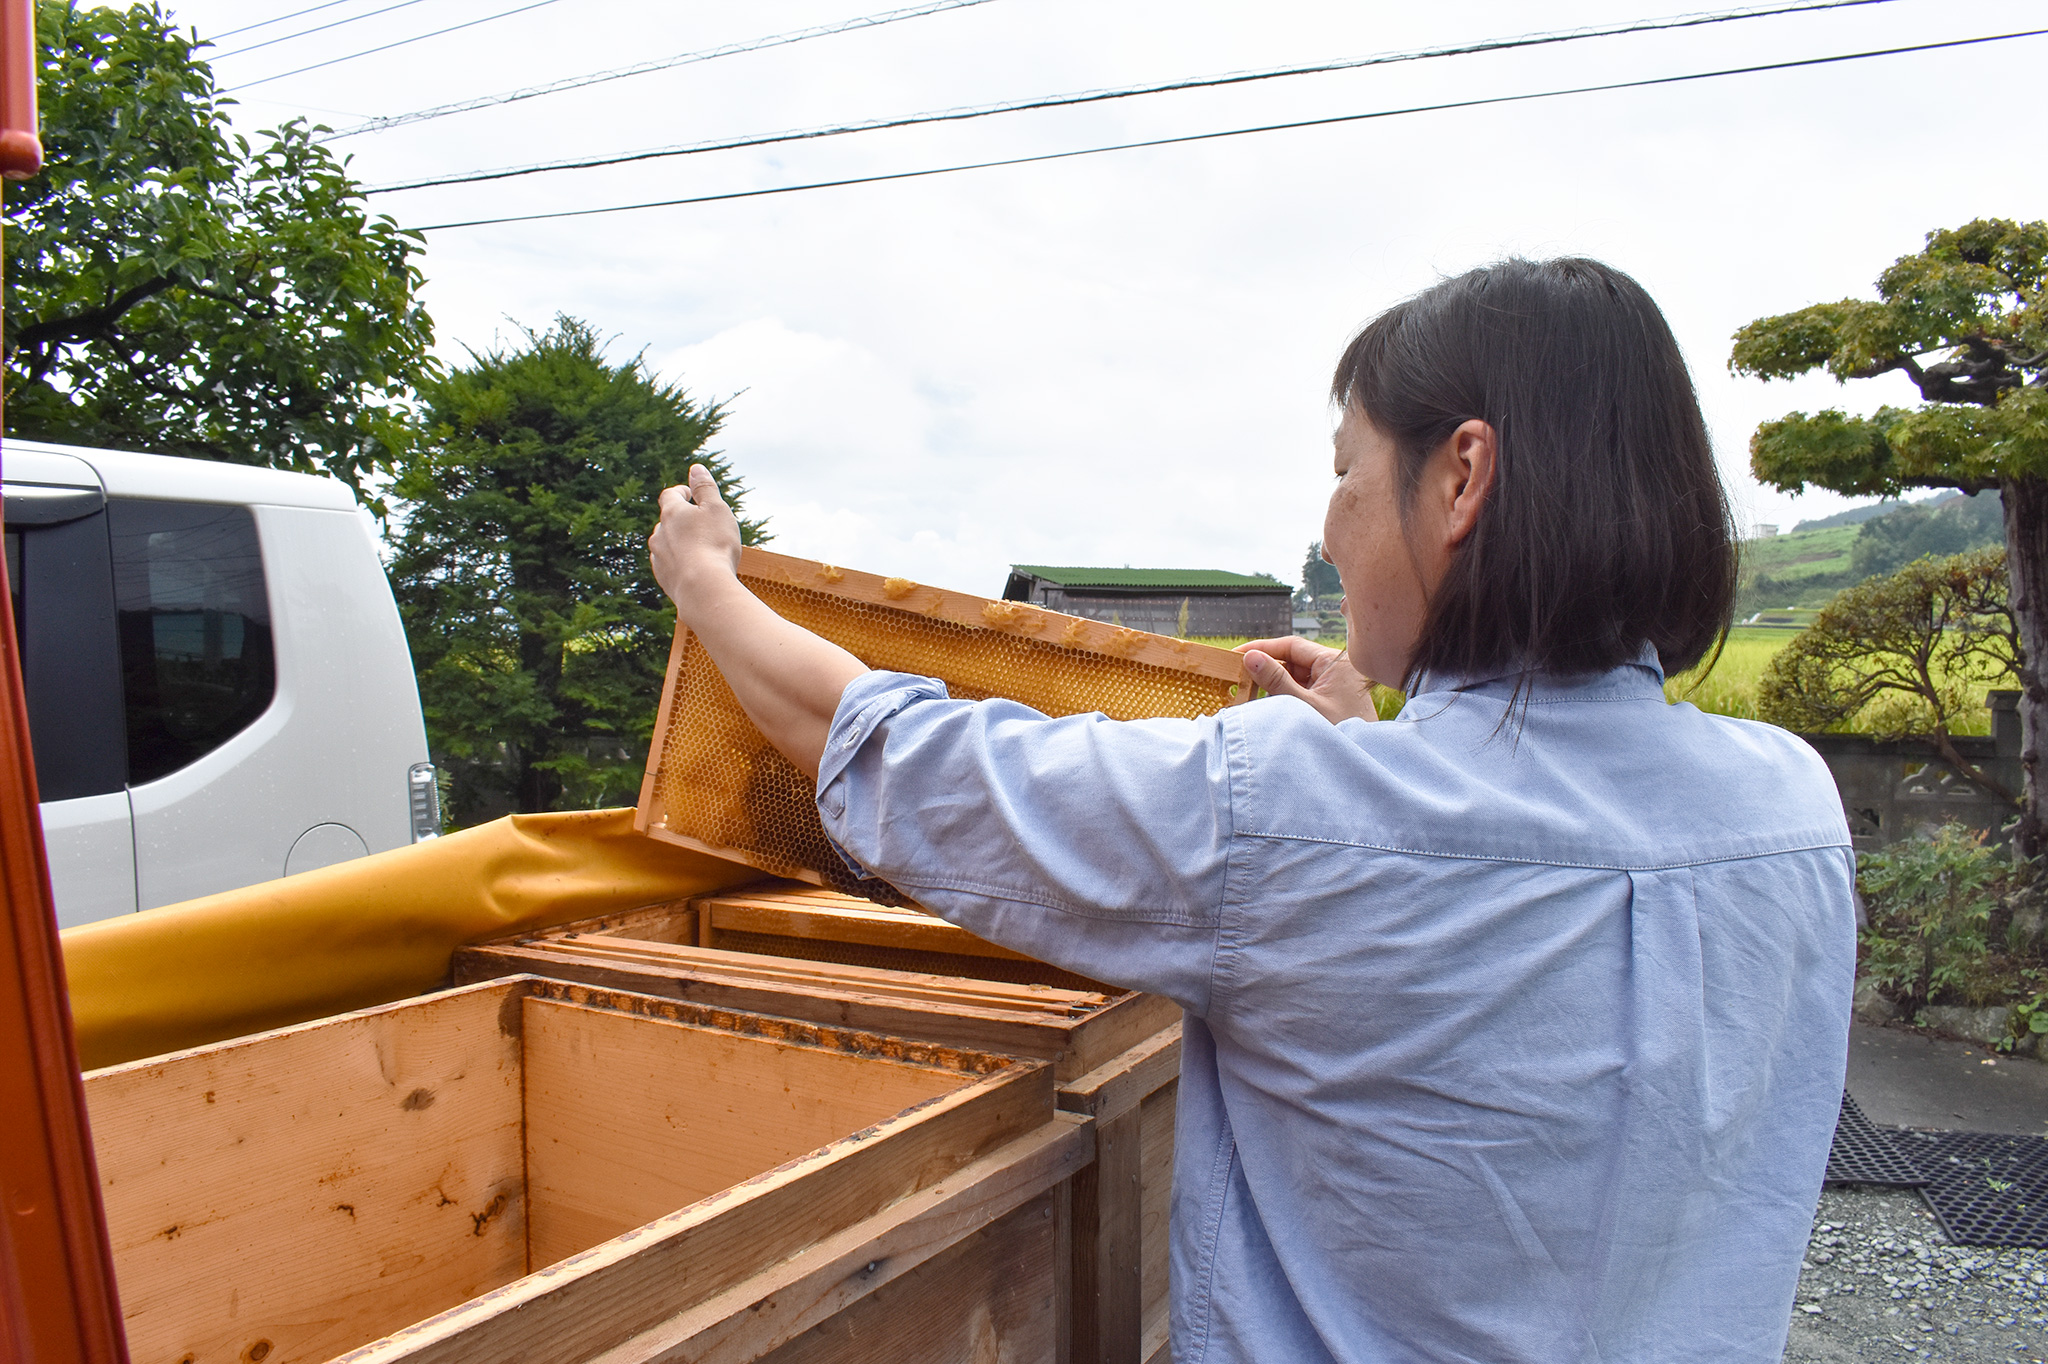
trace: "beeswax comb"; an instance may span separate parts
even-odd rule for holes
[[[1241,657],[1231,651],[1046,610],[1026,603],[994,600],[750,548],[741,551],[740,581],[780,615],[842,646],[870,667],[938,677],[956,699],[1008,698],[1055,717],[1099,711],[1114,719],[1202,716],[1250,696]],[[854,877],[828,842],[815,807],[813,782],[776,751],[753,725],[702,646],[680,623],[676,631],[635,824],[652,837],[888,904],[909,902],[881,880]]]

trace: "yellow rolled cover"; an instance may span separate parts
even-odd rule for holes
[[[81,1066],[97,1068],[405,998],[433,988],[447,977],[453,949],[469,941],[712,892],[761,876],[751,867],[649,838],[633,831],[633,809],[509,816],[462,832],[283,879],[64,930],[62,940]]]

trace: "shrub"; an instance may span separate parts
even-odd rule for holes
[[[2008,870],[1998,852],[1984,844],[1984,835],[1952,821],[1925,838],[1905,839],[1858,858],[1858,887],[1865,900],[1870,925],[1862,932],[1863,975],[1901,1003],[1909,1020],[1942,991],[1968,992],[1990,952],[1986,934],[1998,899],[1993,890]]]

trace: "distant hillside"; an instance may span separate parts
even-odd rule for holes
[[[1742,542],[1736,615],[1738,621],[1760,610],[1822,606],[1839,590],[1872,575],[1888,574],[1923,554],[1946,555],[2003,543],[2003,526],[1998,494],[1989,492],[1970,497],[1948,492],[1921,501],[1876,503],[1806,523],[1788,534]]]
[[[1856,525],[1898,509],[1905,504],[1897,500],[1885,500],[1848,509],[1823,518],[1801,521],[1793,527],[1791,534]]]

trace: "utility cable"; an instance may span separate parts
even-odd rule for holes
[[[1316,64],[1264,69],[1112,89],[1102,89],[920,113],[900,117],[683,144],[628,153],[570,159],[452,174],[372,187],[366,193],[392,193],[422,188],[482,182],[548,172],[584,169],[912,126],[969,120],[999,114],[1065,107],[1158,94],[1542,45],[1890,2],[1886,0],[1802,0],[1798,3],[1748,7],[1730,11],[1686,14],[1604,27],[1534,33],[1453,46],[1372,55]]]
[[[533,0],[533,2],[445,28],[399,40],[376,47],[265,77],[228,88],[219,93],[228,94],[266,84],[274,81],[408,45],[412,43],[473,27],[552,4],[558,0]]]
[[[223,39],[301,17],[305,15],[331,8],[338,4],[349,3],[351,0],[323,0],[323,2],[268,19],[249,24],[215,35],[216,39]]]
[[[1185,144],[1253,134],[1335,125],[1406,115],[1507,104],[1576,95],[1677,84],[1723,77],[1816,67],[1865,59],[1967,47],[2048,34],[2047,28],[1971,38],[1678,75],[1449,102],[1161,138],[979,162],[826,181],[593,208],[562,210],[442,223],[409,230],[422,232],[587,216],[751,198],[813,190],[914,179],[960,172],[1046,162],[1119,151]]]
[[[991,0],[931,0],[918,6],[880,13],[650,61],[623,68],[561,79],[553,82],[368,121],[330,134],[326,140],[330,141],[367,132],[378,132],[440,117],[510,103],[633,76],[887,24],[987,3]]]
[[[387,5],[380,9],[368,11],[280,37],[269,39],[230,51],[210,54],[208,60],[212,61],[240,55],[321,32],[420,3],[420,0],[397,0],[397,3]]]

